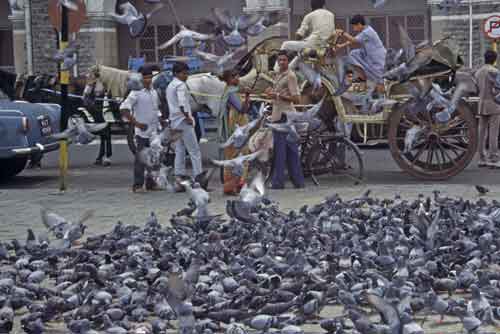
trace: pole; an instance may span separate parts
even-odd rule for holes
[[[68,87],[70,74],[68,70],[62,71],[60,65],[59,70],[59,76],[61,88],[61,104],[62,108],[61,121],[61,131],[65,130],[66,128],[69,116],[68,101]],[[68,161],[68,145],[66,140],[60,140],[60,147],[59,163],[60,173],[60,185],[59,190],[62,192],[66,190],[67,186],[66,179],[67,179]],[[59,47],[62,52],[67,47],[69,39],[69,26],[68,22],[69,20],[68,9],[64,6],[61,5],[62,14],[61,15],[61,30]]]
[[[473,17],[473,9],[472,0],[469,0],[469,67],[472,68],[473,64]]]

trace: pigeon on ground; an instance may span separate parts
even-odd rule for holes
[[[196,207],[197,218],[205,218],[209,217],[208,206],[210,199],[209,193],[202,188],[199,184],[195,183],[193,184],[189,181],[184,181],[180,184],[186,188],[191,200]]]
[[[475,187],[480,196],[485,195],[489,192],[489,189],[483,186],[479,185],[475,185]]]

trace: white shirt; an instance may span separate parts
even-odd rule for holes
[[[136,135],[145,138],[151,138],[151,137],[159,122],[159,99],[157,93],[154,89],[147,89],[145,88],[139,91],[131,91],[126,99],[120,106],[120,110],[130,110],[137,122],[148,125],[148,128],[144,131],[136,127],[135,130]]]
[[[303,20],[300,27],[296,33],[304,37],[305,37],[304,41],[313,43],[317,47],[325,46],[324,45],[329,38],[335,33],[335,17],[333,13],[328,10],[324,9],[318,9],[306,15]]]
[[[185,112],[191,115],[190,98],[188,88],[185,82],[182,81],[175,77],[174,79],[168,86],[166,90],[166,97],[168,102],[169,110],[169,117],[172,129],[178,128],[182,123],[186,119],[184,115],[181,111],[180,107],[183,107]]]

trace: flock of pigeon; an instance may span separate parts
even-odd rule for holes
[[[185,183],[192,200],[189,205],[172,216],[169,224],[162,224],[153,212],[142,227],[117,223],[110,232],[83,240],[86,220],[92,219],[92,212],[86,212],[78,222],[72,222],[46,209],[42,209],[42,221],[48,231],[37,236],[30,229],[25,242],[16,240],[0,243],[0,333],[11,333],[19,325],[27,333],[51,333],[64,324],[64,333],[86,334],[97,333],[163,333],[175,331],[185,334],[272,332],[291,334],[304,333],[304,324],[316,324],[325,333],[394,334],[422,334],[425,326],[438,328],[440,317],[456,323],[466,333],[483,333],[484,328],[499,327],[500,301],[500,202],[489,203],[482,198],[475,202],[445,197],[436,191],[433,199],[420,196],[411,202],[401,198],[377,199],[366,192],[361,197],[346,201],[334,194],[317,205],[307,206],[285,213],[265,194],[263,175],[258,175],[250,185],[244,187],[239,198],[226,203],[227,216],[210,214],[210,195],[195,184]],[[334,305],[338,311],[335,315],[326,311]],[[488,191],[483,187],[477,187],[482,195]]]

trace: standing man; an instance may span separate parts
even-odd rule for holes
[[[267,94],[270,99],[274,100],[271,118],[271,122],[276,123],[283,123],[287,121],[286,113],[295,111],[294,104],[300,103],[300,96],[297,77],[295,73],[289,69],[289,55],[284,49],[278,52],[278,58],[279,72],[275,79],[275,84],[273,88],[267,91]],[[304,177],[300,160],[298,143],[287,141],[288,134],[283,132],[273,131],[274,165],[272,179],[272,189],[284,189],[285,177],[285,167],[287,167],[289,176],[292,182],[296,188],[304,188]]]
[[[318,48],[325,47],[329,38],[335,33],[335,16],[331,11],[324,9],[325,4],[325,0],[311,0],[311,6],[312,12],[305,16],[296,34],[297,41],[290,41],[284,42],[281,48],[283,50],[298,52],[305,48]]]
[[[188,78],[189,67],[185,63],[177,62],[173,65],[174,80],[168,86],[166,92],[170,115],[169,116],[171,127],[182,132],[182,137],[175,143],[175,173],[177,180],[176,191],[182,191],[183,187],[180,184],[186,176],[185,157],[187,149],[191,160],[193,171],[194,180],[199,183],[202,188],[206,189],[208,185],[208,180],[202,170],[202,162],[201,153],[194,127],[195,121],[191,113],[190,98],[186,82]]]
[[[144,191],[145,171],[146,167],[140,159],[140,152],[145,148],[150,146],[150,139],[153,133],[157,129],[159,122],[159,99],[157,93],[151,86],[153,71],[158,70],[153,66],[149,65],[140,68],[140,73],[142,74],[144,87],[139,90],[132,90],[129,94],[125,101],[121,104],[120,109],[123,115],[135,128],[136,152],[134,166],[134,182],[132,190],[135,193]]]
[[[495,103],[494,94],[494,80],[491,80],[498,74],[498,70],[494,65],[498,56],[495,51],[489,50],[484,54],[485,64],[476,72],[475,76],[479,89],[479,106],[478,113],[480,117],[479,124],[479,152],[480,156],[479,167],[485,167],[500,168],[500,157],[498,149],[498,142],[500,122],[500,106]],[[489,136],[489,140],[488,151],[486,148],[486,144]]]

